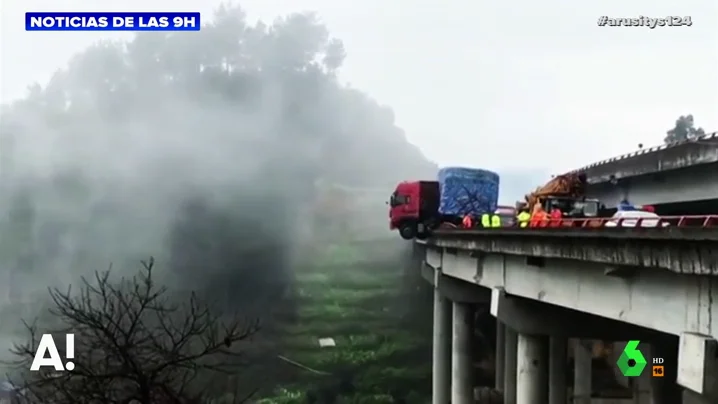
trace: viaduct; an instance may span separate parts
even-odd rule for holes
[[[708,216],[718,212],[718,133],[688,141],[644,150],[600,162],[575,170],[587,173],[590,195],[613,207],[626,198],[635,204],[653,204],[664,217],[679,205],[700,213],[700,217],[673,218],[670,226],[663,228],[595,228],[439,230],[426,241],[417,241],[423,277],[434,286],[433,339],[433,404],[466,404],[475,402],[474,367],[471,357],[476,341],[473,328],[476,307],[488,307],[497,321],[496,382],[506,404],[549,404],[646,403],[661,404],[718,403],[718,217]],[[608,349],[611,376],[626,393],[620,397],[602,397],[593,351],[597,345]],[[617,364],[620,358],[633,376],[625,376]],[[621,357],[624,348],[642,353]]]

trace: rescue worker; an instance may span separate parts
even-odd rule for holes
[[[534,207],[533,213],[530,220],[530,227],[546,227],[546,222],[548,218],[546,213],[540,203],[536,203]]]
[[[464,228],[472,228],[473,226],[473,222],[470,215],[466,215],[463,217],[462,224]]]
[[[485,228],[487,228],[491,227],[491,219],[489,214],[488,213],[484,213],[481,217],[481,226]]]
[[[491,216],[491,227],[494,228],[500,228],[501,226],[501,219],[499,215],[497,214],[495,214]]]
[[[528,213],[527,209],[523,208],[517,216],[517,222],[519,226],[519,227],[523,228],[527,227],[531,218],[531,214]]]
[[[550,215],[550,227],[559,227],[561,223],[562,216],[562,212],[559,208],[555,207],[551,210],[549,217]]]

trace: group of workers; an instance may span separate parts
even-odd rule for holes
[[[563,212],[557,207],[552,207],[548,213],[539,202],[534,205],[533,211],[529,214],[527,208],[522,208],[519,216],[523,216],[523,221],[519,218],[519,227],[544,227],[558,227],[562,225]]]
[[[501,218],[498,214],[491,215],[487,213],[482,215],[480,223],[482,228],[497,228],[502,227]],[[465,228],[470,228],[474,227],[474,221],[470,215],[465,215],[462,221],[462,226]]]
[[[529,213],[529,209],[525,206],[519,207],[514,225],[521,228],[530,227],[558,227],[562,224],[563,212],[559,209],[555,207],[548,212],[539,204],[535,204],[531,213]],[[490,214],[486,213],[481,216],[480,223],[482,228],[498,228],[502,227],[501,217],[497,214]],[[462,226],[465,228],[474,228],[474,221],[469,214],[462,219]]]
[[[575,221],[569,220],[564,220],[564,212],[557,206],[551,204],[548,211],[543,207],[541,203],[535,203],[531,209],[524,203],[519,203],[516,207],[516,214],[513,226],[522,228],[529,227],[572,227]],[[500,214],[490,214],[486,213],[481,216],[480,224],[482,228],[499,228],[503,226]],[[655,207],[648,205],[639,206],[631,204],[626,198],[619,203],[618,211],[629,211],[640,210],[653,213],[655,212]],[[463,218],[462,225],[465,228],[474,228],[474,219],[468,215]],[[596,223],[588,222],[589,226],[596,226]],[[572,216],[572,212],[568,212],[568,216]],[[603,205],[601,209],[606,209]],[[599,226],[601,222],[597,222]]]

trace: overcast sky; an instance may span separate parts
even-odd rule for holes
[[[298,11],[318,11],[334,35],[344,40],[349,54],[341,78],[395,109],[398,125],[405,129],[410,140],[441,165],[469,165],[495,169],[518,168],[547,168],[556,173],[636,149],[637,144],[658,145],[678,115],[691,113],[708,132],[718,129],[718,0],[599,0],[593,1],[557,0],[518,0],[503,2],[483,0],[248,0],[240,2],[252,19],[272,20],[277,15]],[[33,81],[44,83],[55,69],[64,66],[70,56],[100,38],[128,36],[132,34],[72,32],[24,32],[24,12],[31,11],[199,11],[208,16],[219,2],[192,0],[27,0],[1,2],[0,91],[3,101],[23,96],[26,86]],[[602,15],[616,17],[692,15],[692,27],[597,27],[597,18]]]

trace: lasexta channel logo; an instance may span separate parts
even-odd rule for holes
[[[617,362],[618,367],[624,376],[629,377],[637,377],[641,375],[647,364],[647,362],[642,352],[636,348],[641,342],[637,340],[630,340],[626,345],[622,353]]]

